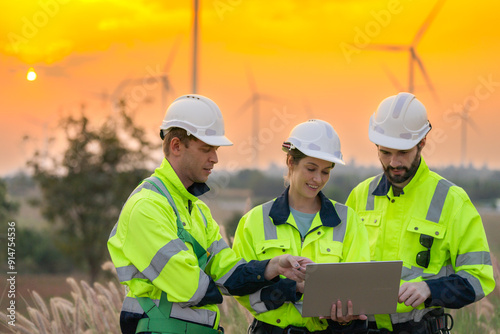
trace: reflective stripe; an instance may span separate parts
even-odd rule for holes
[[[140,305],[136,298],[126,296],[122,305],[122,311],[127,312],[142,314],[144,313],[144,311]],[[159,304],[159,300],[157,299],[152,299],[154,303],[158,306]]]
[[[151,261],[150,265],[144,270],[142,272],[150,281],[154,281],[158,276],[170,259],[172,257],[182,251],[188,251],[187,247],[182,240],[178,239],[173,239],[164,246],[156,253]]]
[[[177,303],[172,303],[171,317],[186,321],[204,325],[211,327],[214,327],[217,317],[217,312],[206,309],[195,309],[187,307],[183,308]]]
[[[144,180],[147,182],[143,182],[143,184],[148,185],[152,188],[147,187],[157,193],[159,193],[157,189],[148,182],[153,182],[163,193],[164,194],[159,194],[166,196],[168,200],[175,212],[177,216],[179,216],[177,208],[173,199],[167,189],[161,181],[161,180],[155,177],[150,177]]]
[[[118,225],[118,221],[114,226],[110,234],[108,239],[112,239],[111,238],[116,235]]]
[[[206,218],[201,209],[198,205],[196,205],[202,217],[205,227],[207,227],[207,222]]]
[[[220,292],[226,295],[230,295],[228,291],[224,286],[225,283],[229,277],[233,274],[237,267],[243,264],[247,263],[244,259],[240,259],[227,273],[216,281],[216,283],[219,288]]]
[[[374,202],[375,196],[372,194],[375,190],[383,174],[378,174],[380,175],[375,176],[373,180],[371,181],[369,186],[368,193],[366,208],[367,211],[372,210],[374,210]]]
[[[210,256],[214,256],[224,249],[229,248],[229,247],[225,241],[225,240],[221,238],[221,239],[215,241],[209,246],[207,250],[210,254]]]
[[[448,266],[443,266],[437,274],[424,273],[424,268],[418,267],[413,266],[410,268],[403,266],[402,270],[401,279],[405,281],[410,281],[420,277],[424,279],[435,279],[447,276],[451,274],[455,273],[452,265],[446,265]]]
[[[436,308],[426,308],[424,309],[413,309],[412,311],[403,313],[398,313],[390,314],[391,322],[393,324],[404,323],[409,321],[412,320],[416,322],[420,321],[423,317],[426,314]],[[368,315],[368,321],[375,321],[375,319],[374,315]]]
[[[470,252],[463,254],[458,255],[456,259],[456,267],[459,267],[465,265],[492,265],[490,254],[491,253],[487,252],[482,251],[480,252]]]
[[[475,301],[477,301],[484,297],[485,295],[479,279],[468,272],[463,270],[457,272],[457,275],[461,277],[466,279],[470,283],[474,290],[475,294]]]
[[[212,327],[215,325],[216,318],[217,316],[217,312],[212,311],[205,309],[194,309],[187,307],[183,308],[177,303],[172,303],[171,317],[190,322],[206,325]],[[144,314],[144,311],[137,300],[137,299],[130,297],[125,297],[122,307],[122,311],[140,314]],[[152,299],[154,303],[158,306],[159,304],[159,299]]]
[[[265,240],[277,239],[277,231],[276,227],[272,221],[271,220],[269,216],[270,211],[275,200],[271,200],[262,205],[263,215],[263,221],[265,237]]]
[[[125,266],[116,268],[117,274],[120,282],[122,283],[128,281],[129,281],[134,278],[144,279],[148,279],[133,265],[128,265],[130,266]]]
[[[258,291],[249,295],[249,301],[250,305],[254,311],[258,314],[263,313],[268,311],[268,310],[265,304],[261,299],[261,290],[258,290]]]
[[[182,308],[194,306],[198,304],[203,298],[205,295],[208,285],[209,287],[210,279],[206,273],[200,270],[200,275],[197,289],[189,301],[185,302],[180,302],[178,303]]]
[[[348,207],[342,204],[338,203],[335,204],[335,209],[341,221],[341,223],[334,228],[333,233],[333,241],[343,242],[345,237],[347,222],[346,224],[347,220]]]
[[[299,313],[300,314],[302,314],[303,304],[303,302],[302,301],[298,301],[294,303],[293,304]]]
[[[400,115],[404,106],[414,98],[413,94],[407,93],[399,93],[396,98],[395,105],[391,116],[396,119],[399,118]]]
[[[445,200],[450,187],[455,185],[449,181],[445,179],[441,179],[438,183],[434,192],[427,214],[426,219],[433,222],[438,223],[443,209]]]

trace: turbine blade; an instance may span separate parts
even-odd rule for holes
[[[376,44],[371,44],[366,47],[369,49],[379,50],[390,51],[407,51],[409,50],[409,46],[403,45],[394,45]]]
[[[175,40],[173,45],[171,49],[166,62],[163,69],[163,73],[168,73],[169,70],[174,60],[180,46],[181,40],[181,35],[178,35]]]
[[[252,70],[250,66],[247,66],[246,70],[248,85],[249,83],[249,87],[252,93],[253,94],[257,94],[257,89],[255,81]]]
[[[399,81],[395,76],[383,62],[381,65],[381,66],[383,70],[384,71],[394,87],[398,92],[404,92],[405,90]]]
[[[280,103],[284,102],[283,99],[278,98],[267,94],[258,93],[260,94],[256,95],[256,99],[259,100],[275,103],[279,104]]]
[[[253,94],[252,96],[245,101],[237,110],[237,114],[243,113],[245,111],[250,107],[252,106],[255,100],[255,98]]]
[[[443,5],[445,1],[446,0],[438,0],[426,19],[418,31],[413,40],[411,44],[412,46],[416,46],[420,41],[423,36],[432,22],[437,15]]]
[[[478,126],[476,122],[468,115],[467,116],[463,121],[464,121],[478,134],[480,134],[480,131]]]
[[[440,104],[440,100],[436,92],[428,74],[419,56],[415,53],[413,58],[417,63],[426,82],[428,87],[437,103]]]

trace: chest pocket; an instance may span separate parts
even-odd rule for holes
[[[382,213],[379,211],[374,211],[371,210],[367,211],[362,211],[358,213],[361,220],[364,224],[366,228],[368,234],[370,250],[370,255],[372,259],[375,259],[377,254],[376,244],[383,232],[381,227]]]
[[[340,241],[327,240],[319,240],[319,253],[321,257],[320,259],[316,259],[316,261],[321,262],[339,262],[343,259],[343,255],[342,251],[343,249],[343,245]]]
[[[261,242],[257,244],[255,249],[259,260],[269,259],[273,257],[285,254],[289,254],[291,248],[289,239],[274,239],[270,240],[266,240]]]
[[[433,264],[441,266],[444,258],[440,253],[443,240],[446,233],[446,226],[444,225],[420,218],[412,217],[409,222],[402,240],[401,254],[404,262],[417,267],[416,259],[417,253],[427,250],[424,246],[420,244],[420,236],[423,234],[428,235],[434,238],[431,248],[429,269],[433,268]]]

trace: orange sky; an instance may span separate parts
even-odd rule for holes
[[[336,0],[270,0],[200,0],[201,13],[198,93],[211,97],[222,109],[226,122],[226,132],[236,145],[220,149],[220,166],[226,168],[263,167],[272,162],[283,163],[280,145],[294,125],[313,117],[329,121],[339,133],[346,162],[377,164],[375,149],[368,140],[367,131],[369,117],[382,99],[397,92],[399,86],[408,89],[409,53],[372,50],[375,44],[409,45],[436,4],[436,0]],[[192,1],[102,0],[24,0],[3,3],[0,25],[0,176],[20,168],[35,148],[43,148],[44,138],[61,136],[56,127],[59,116],[79,112],[81,103],[86,103],[86,112],[98,123],[112,111],[109,94],[128,95],[129,102],[137,104],[136,119],[156,136],[163,115],[160,84],[144,80],[163,73],[170,54],[174,59],[166,72],[174,90],[167,95],[170,103],[175,96],[191,92],[191,49]],[[469,113],[478,131],[468,128],[466,162],[500,169],[499,139],[500,109],[500,29],[497,22],[500,3],[492,1],[456,1],[447,0],[420,41],[416,49],[431,79],[440,102],[435,101],[420,72],[416,71],[415,94],[426,105],[433,128],[424,155],[431,166],[459,164],[461,160],[461,139],[460,120],[452,115],[469,103]],[[273,96],[277,102],[260,102],[259,140],[252,140],[252,109],[238,110],[251,94],[248,82],[249,69],[253,75],[258,91]],[[33,65],[40,76],[33,82],[26,81],[26,70]],[[251,150],[250,142],[259,142],[258,162]],[[125,79],[136,80],[121,90],[117,89]],[[23,143],[22,138],[27,133],[36,140]]]

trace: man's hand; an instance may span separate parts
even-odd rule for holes
[[[404,302],[406,306],[416,307],[421,304],[432,295],[429,287],[426,282],[418,282],[412,283],[408,282],[403,284],[402,284],[399,290],[399,302],[402,303]]]
[[[304,257],[293,256],[288,254],[272,258],[266,267],[265,271],[264,276],[266,280],[270,280],[279,275],[282,275],[299,283],[305,280],[305,272],[306,264],[314,262],[309,259]]]
[[[305,281],[304,282],[298,283],[296,283],[296,292],[302,293],[302,294],[304,293]]]
[[[353,315],[353,306],[352,301],[349,300],[347,303],[347,307],[348,311],[346,315],[343,315],[342,303],[339,299],[337,302],[332,304],[330,319],[337,322],[342,325],[344,325],[354,320],[366,320],[367,316],[363,314],[359,315]],[[319,317],[323,319],[327,317]]]

